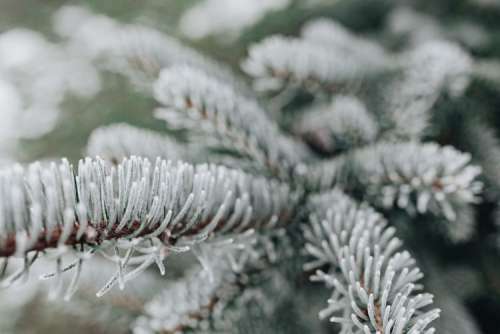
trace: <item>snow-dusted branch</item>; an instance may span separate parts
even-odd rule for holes
[[[470,205],[478,202],[482,187],[482,182],[477,179],[481,172],[481,167],[471,164],[471,154],[463,153],[450,146],[440,146],[434,143],[425,143],[409,142],[403,143],[380,142],[374,145],[354,150],[344,155],[309,166],[305,180],[308,187],[312,190],[326,190],[334,186],[340,186],[350,191],[358,187],[362,189],[365,199],[374,205],[385,209],[400,208],[412,214],[429,212],[439,216],[443,216],[450,221],[456,221],[459,212],[465,216],[472,217],[465,213]]]
[[[262,91],[278,91],[289,86],[302,87],[310,91],[325,90],[335,93],[337,85],[358,77],[361,70],[352,59],[346,58],[327,45],[321,44],[306,40],[281,36],[272,36],[251,47],[249,51],[249,56],[242,65],[243,70],[254,79],[255,89]]]
[[[287,185],[216,165],[195,165],[158,159],[153,163],[146,159],[132,157],[115,166],[98,158],[81,160],[76,172],[67,161],[45,167],[37,162],[25,168],[18,166],[0,171],[0,257],[20,256],[25,258],[25,267],[6,280],[12,282],[24,275],[34,259],[29,257],[29,253],[37,254],[55,248],[58,267],[57,276],[62,272],[76,267],[78,272],[85,257],[84,252],[90,255],[97,251],[115,248],[116,255],[108,257],[119,264],[119,271],[100,292],[101,295],[117,282],[122,284],[156,262],[163,272],[162,259],[170,253],[188,249],[193,245],[211,237],[237,235],[251,229],[275,228],[292,219],[294,204],[299,199]],[[64,269],[60,257],[72,248],[83,253],[76,262]],[[128,264],[138,264],[132,271],[125,272]],[[123,249],[125,253],[122,258],[119,249]]]
[[[210,76],[200,70],[185,66],[181,66],[163,70],[155,86],[155,98],[168,109],[160,109],[157,113],[157,117],[165,120],[170,126],[200,130],[209,135],[207,140],[250,157],[265,167],[271,170],[273,174],[284,175],[289,174],[291,170],[307,156],[306,148],[300,143],[284,135],[270,119],[256,101],[239,94],[233,87]]]
[[[375,203],[387,209],[395,207],[403,208],[410,213],[424,213],[429,211],[438,214],[443,214],[448,220],[456,220],[455,205],[476,203],[483,184],[476,179],[481,172],[481,168],[470,164],[471,156],[467,153],[462,153],[449,146],[442,147],[433,143],[421,143],[409,142],[407,143],[381,143],[373,147],[357,150],[352,156],[354,167],[353,175],[366,187],[368,197]]]
[[[118,162],[125,158],[132,156],[139,156],[153,160],[159,157],[170,160],[186,160],[187,145],[180,143],[173,138],[166,135],[162,135],[154,131],[139,128],[125,124],[114,124],[112,125],[98,128],[93,131],[88,139],[87,148],[87,154],[90,156],[98,156],[110,161]]]
[[[419,139],[424,133],[428,125],[432,107],[443,92],[447,92],[454,97],[463,94],[469,83],[472,70],[472,61],[470,57],[462,48],[450,42],[434,41],[419,46],[407,53],[403,53],[399,60],[403,68],[402,73],[384,88],[383,105],[383,110],[387,119],[387,138],[398,139]]]
[[[263,289],[260,285],[264,276],[266,281],[277,284],[273,289],[279,289],[280,293],[272,297],[288,295],[288,284],[284,278],[277,269],[268,267],[271,263],[276,266],[278,261],[290,258],[293,253],[286,234],[279,230],[267,235],[260,235],[252,239],[252,245],[247,244],[245,248],[239,247],[222,248],[210,247],[203,250],[206,258],[204,269],[196,268],[188,273],[186,278],[174,283],[159,294],[146,305],[144,315],[138,318],[134,327],[134,333],[141,334],[162,332],[169,333],[191,330],[211,330],[215,333],[229,331],[238,332],[234,327],[239,320],[248,316],[246,304],[252,299],[257,299],[260,307],[265,309],[277,304],[276,300],[271,301],[261,294]]]
[[[294,198],[288,186],[276,182],[250,176],[241,172],[214,165],[193,166],[182,162],[175,163],[158,159],[154,164],[145,159],[132,157],[115,166],[99,159],[87,159],[80,161],[76,173],[67,161],[44,168],[38,162],[25,168],[18,166],[0,171],[1,218],[0,251],[1,256],[22,255],[31,250],[41,251],[46,248],[83,243],[97,245],[108,239],[147,237],[158,237],[167,243],[182,237],[206,237],[217,229],[220,233],[242,231],[252,228],[274,225],[290,218],[291,213],[289,203]]]
[[[233,272],[228,262],[222,259],[212,261],[213,275],[205,270],[197,268],[198,271],[189,273],[187,278],[174,283],[146,305],[145,310],[145,315],[139,318],[134,325],[134,333],[141,334],[162,332],[169,333],[176,333],[191,328],[199,328],[208,327],[205,323],[210,316],[235,296],[241,292],[238,286],[238,274]]]
[[[433,333],[433,329],[428,327],[439,315],[439,309],[428,309],[434,297],[427,293],[419,293],[422,287],[418,282],[423,275],[408,252],[399,250],[403,244],[394,235],[396,230],[388,225],[384,218],[367,205],[357,203],[337,189],[329,192],[314,196],[310,200],[311,215],[309,224],[305,225],[306,251],[313,259],[304,266],[306,270],[317,270],[311,279],[323,282],[333,290],[328,307],[319,314],[321,318],[329,317],[332,322],[339,323],[342,328],[341,333],[409,333],[413,334],[426,333]],[[326,272],[319,270],[325,266],[330,269]]]
[[[255,89],[265,91],[276,91],[286,88],[300,87],[309,91],[334,93],[339,86],[388,69],[388,58],[383,49],[376,44],[353,35],[336,22],[324,19],[312,22],[305,27],[301,38],[293,38],[276,35],[268,38],[250,48],[248,57],[242,64],[242,69],[255,80]]]

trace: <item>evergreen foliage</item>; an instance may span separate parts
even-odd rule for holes
[[[500,20],[500,7],[488,0],[433,1],[373,1],[370,21],[358,22],[364,1],[244,1],[221,8],[217,1],[201,0],[167,29],[178,38],[139,22],[125,23],[85,7],[64,5],[52,15],[52,41],[28,29],[0,33],[0,103],[6,107],[5,126],[0,125],[0,155],[34,143],[22,141],[31,136],[41,143],[63,131],[65,121],[86,134],[80,159],[54,159],[46,153],[40,160],[10,156],[6,159],[20,161],[0,167],[0,286],[0,331],[23,333],[25,311],[61,312],[61,318],[82,320],[82,333],[98,332],[169,333],[313,333],[373,334],[495,333],[495,319],[479,310],[485,305],[498,312],[500,300],[497,242],[499,190],[500,146],[497,134],[500,121],[494,110],[500,105],[497,23],[479,20],[487,16]],[[62,111],[85,102],[95,103],[101,117],[89,125]],[[106,111],[117,101],[139,101],[124,110],[125,118]],[[9,128],[36,113],[42,124],[30,123],[17,132]],[[33,56],[24,58],[12,51],[15,40]],[[47,320],[37,319],[32,328],[45,330]],[[211,15],[225,19],[218,25],[205,18]],[[23,293],[17,302],[11,294],[18,289]],[[62,129],[53,129],[58,119]]]

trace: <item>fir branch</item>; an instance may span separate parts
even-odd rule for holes
[[[310,200],[311,215],[309,224],[304,227],[306,242],[306,252],[312,257],[312,261],[303,266],[307,271],[327,266],[329,270],[328,274],[319,269],[311,279],[323,282],[334,290],[327,308],[321,312],[320,317],[329,317],[332,322],[339,323],[342,328],[341,333],[426,333],[434,333],[433,329],[428,327],[439,315],[439,310],[433,309],[427,310],[433,299],[432,294],[417,292],[422,288],[417,282],[423,275],[408,252],[398,250],[402,243],[394,237],[395,229],[389,226],[382,216],[366,205],[359,205],[338,190],[333,191],[314,196]]]
[[[445,219],[447,223],[437,227],[455,243],[470,239],[474,232],[475,223],[475,211],[472,205],[478,202],[483,187],[482,182],[477,179],[481,172],[481,167],[470,164],[471,158],[470,154],[460,152],[449,146],[442,147],[433,143],[422,144],[413,142],[401,143],[381,142],[375,145],[369,146],[308,166],[303,180],[305,188],[312,192],[325,191],[334,187],[340,187],[350,193],[358,192],[374,206],[388,210],[396,208],[402,209],[411,215],[430,213]]]
[[[350,161],[348,158],[348,154],[342,154],[335,157],[312,164],[307,165],[306,172],[298,179],[303,183],[305,188],[311,192],[315,193],[331,189],[336,186],[343,186],[347,185],[349,181],[348,179],[350,167],[349,166]]]
[[[460,152],[449,146],[442,147],[433,143],[420,144],[412,142],[406,143],[380,143],[375,146],[361,149],[353,153],[352,157],[353,165],[353,176],[363,185],[367,187],[367,196],[376,204],[387,209],[395,207],[403,208],[410,213],[425,213],[429,211],[445,217],[452,222],[457,216],[457,206],[478,202],[478,196],[482,189],[482,183],[476,180],[481,171],[480,167],[469,164],[471,159],[470,154]]]
[[[277,126],[267,117],[264,111],[257,102],[240,94],[231,86],[214,78],[195,68],[181,66],[163,70],[155,86],[155,98],[168,108],[157,111],[157,117],[165,120],[170,126],[202,130],[210,136],[206,140],[212,139],[218,144],[250,157],[275,174],[286,177],[304,159],[309,155],[302,143],[297,142],[281,133]]]
[[[59,277],[62,272],[75,268],[75,281],[68,290],[75,289],[83,261],[97,250],[114,249],[115,254],[107,257],[118,264],[118,272],[98,294],[103,294],[117,283],[123,284],[155,262],[163,273],[162,259],[170,253],[187,249],[207,238],[241,233],[247,230],[273,228],[290,220],[293,216],[290,203],[298,200],[287,185],[251,176],[239,171],[213,165],[202,165],[194,166],[181,162],[175,163],[159,159],[153,165],[149,160],[132,157],[115,166],[100,159],[87,159],[80,161],[76,173],[67,161],[44,168],[38,162],[25,168],[18,166],[0,171],[0,257],[22,256],[25,260],[24,267],[5,281],[11,283],[24,275],[38,254],[52,248],[56,248],[57,272],[46,277]],[[69,246],[82,253],[77,261],[66,268],[62,266],[61,256],[69,250]],[[126,273],[127,265],[138,265],[132,270]],[[27,255],[34,252],[34,258]]]
[[[468,86],[472,69],[472,61],[469,55],[460,47],[450,42],[435,41],[426,43],[417,47],[407,54],[403,53],[399,58],[403,68],[403,72],[390,83],[384,87],[382,109],[385,114],[387,131],[385,137],[392,140],[398,139],[413,140],[421,138],[428,125],[432,107],[442,93],[447,92],[453,97],[462,95]]]
[[[278,91],[288,87],[300,87],[312,92],[325,91],[332,93],[336,91],[340,85],[358,78],[363,74],[363,70],[356,61],[328,45],[306,40],[281,36],[272,36],[250,47],[248,57],[242,64],[243,70],[254,79],[254,88],[259,91]]]
[[[223,331],[237,332],[235,325],[242,318],[247,317],[246,308],[247,299],[261,298],[260,294],[262,279],[270,276],[271,282],[274,278],[279,278],[279,285],[274,287],[280,289],[280,297],[286,295],[284,287],[288,285],[284,278],[279,275],[277,270],[270,268],[270,264],[275,265],[294,254],[284,230],[266,235],[259,235],[252,240],[252,244],[231,248],[212,246],[202,250],[206,258],[205,265],[202,270],[198,268],[190,271],[185,278],[176,282],[163,291],[146,305],[144,316],[137,319],[134,329],[134,333],[159,333],[196,332],[200,330],[217,333]],[[270,305],[276,305],[275,301]]]
[[[212,262],[214,276],[207,271],[198,268],[196,272],[187,273],[187,278],[174,283],[146,305],[145,316],[138,318],[134,326],[134,333],[158,333],[171,334],[185,331],[191,329],[207,327],[206,321],[215,310],[241,292],[241,287],[238,282],[238,274],[233,272],[227,261],[220,259]]]
[[[319,19],[309,23],[302,29],[302,38],[292,38],[276,35],[265,39],[259,43],[250,47],[248,57],[242,64],[242,69],[255,80],[255,89],[262,91],[276,91],[288,88],[301,88],[314,93],[322,92],[335,93],[341,86],[371,75],[388,70],[391,66],[387,60],[391,59],[379,45],[352,34],[345,28],[334,21],[326,19]]]
[[[106,160],[112,161],[116,164],[123,159],[132,156],[139,156],[153,160],[159,157],[173,161],[180,160],[186,160],[186,153],[188,150],[188,145],[184,145],[168,135],[162,135],[154,131],[138,128],[124,123],[120,123],[95,129],[89,137],[86,150],[89,156],[99,156]]]

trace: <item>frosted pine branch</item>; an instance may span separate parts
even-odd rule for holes
[[[268,266],[289,257],[293,254],[285,234],[279,232],[274,235],[258,235],[253,246],[241,247],[233,247],[229,249],[210,247],[204,250],[209,268],[191,270],[187,275],[187,278],[174,283],[149,302],[145,308],[145,315],[140,317],[136,322],[134,328],[134,333],[141,334],[162,332],[163,333],[174,333],[191,330],[211,330],[215,333],[231,331],[238,332],[235,328],[237,322],[243,318],[247,317],[245,304],[248,298],[267,299],[261,297],[261,286],[254,283],[262,281],[261,276],[271,276],[271,280],[278,277],[279,285],[273,288],[280,290],[280,297],[286,295],[288,284],[277,271]],[[275,305],[275,301],[268,300],[269,306],[259,304],[259,307],[268,308]],[[235,268],[235,258],[238,264]],[[276,245],[270,243],[275,241]]]
[[[333,290],[328,307],[320,313],[321,318],[327,317],[341,326],[341,333],[410,333],[414,334],[435,332],[429,326],[439,315],[439,309],[429,309],[433,299],[431,294],[418,292],[422,287],[418,282],[423,275],[408,252],[397,250],[401,248],[401,241],[394,237],[395,229],[389,226],[382,216],[366,205],[359,205],[337,189],[323,194],[314,196],[310,200],[311,215],[309,224],[305,226],[306,251],[313,259],[303,267],[308,271],[328,266],[328,274],[319,269],[311,279],[323,282]]]
[[[207,236],[216,229],[222,232],[242,231],[260,226],[274,225],[290,218],[288,202],[294,197],[286,185],[260,178],[254,178],[241,172],[213,165],[194,166],[181,162],[175,163],[160,159],[152,164],[148,160],[133,157],[114,166],[100,159],[86,159],[79,162],[77,173],[66,160],[59,165],[53,164],[47,168],[36,162],[26,168],[19,166],[1,171],[1,252],[1,256],[21,255],[29,251],[80,243],[98,244],[108,239],[131,238],[142,236],[161,237],[163,241],[168,242],[180,237]],[[252,209],[256,206],[260,207],[257,212]]]
[[[341,86],[364,77],[390,69],[389,58],[381,47],[374,43],[354,35],[335,21],[321,19],[307,23],[302,32],[302,38],[292,38],[276,35],[268,38],[255,45],[251,46],[248,57],[242,64],[242,69],[255,80],[255,89],[263,91],[277,91],[286,88],[301,88],[313,92],[322,92],[333,93]]]
[[[449,146],[442,147],[433,143],[422,144],[410,142],[408,143],[381,143],[373,147],[358,150],[353,155],[354,170],[353,174],[363,185],[367,186],[367,195],[379,205],[385,208],[400,207],[411,213],[424,213],[429,211],[439,215],[443,214],[448,220],[455,220],[457,215],[454,203],[460,205],[476,203],[482,188],[482,183],[476,180],[481,171],[480,167],[469,164],[471,159],[470,154],[460,152]]]
[[[188,278],[179,281],[163,291],[145,306],[145,315],[137,320],[134,327],[134,333],[138,334],[155,333],[176,333],[191,329],[207,327],[207,324],[203,324],[215,310],[232,299],[237,294],[241,292],[238,286],[238,275],[232,271],[227,261],[219,259],[212,262],[214,276],[202,269],[195,272],[188,273]]]
[[[34,274],[50,282],[49,297],[76,296],[86,300],[96,284],[104,283],[96,295],[101,296],[143,274],[134,291],[111,293],[98,303],[109,304],[113,313],[102,314],[98,308],[78,306],[65,312],[92,325],[99,315],[114,333],[124,328],[113,320],[122,307],[128,307],[127,316],[137,318],[132,329],[136,334],[303,332],[329,330],[311,319],[326,299],[318,287],[303,284],[304,275],[327,286],[330,299],[319,317],[331,319],[342,334],[431,334],[435,332],[480,332],[461,302],[472,293],[485,294],[481,280],[473,282],[462,274],[434,275],[431,265],[425,291],[421,283],[423,273],[386,219],[372,207],[403,223],[419,219],[434,223],[426,227],[405,229],[405,235],[417,248],[429,231],[444,231],[453,242],[488,237],[491,227],[475,229],[476,219],[493,216],[496,191],[482,193],[481,169],[470,161],[484,165],[486,182],[498,189],[499,144],[493,132],[464,111],[464,104],[474,107],[494,125],[497,119],[489,114],[497,98],[493,28],[458,16],[444,25],[425,12],[440,12],[441,6],[421,6],[422,13],[401,10],[389,3],[342,2],[340,8],[324,1],[318,11],[297,0],[281,13],[269,13],[257,27],[242,31],[241,40],[204,40],[198,45],[216,54],[229,47],[239,51],[229,57],[234,64],[244,46],[269,27],[284,34],[269,36],[251,47],[241,66],[253,81],[255,92],[224,66],[164,34],[141,25],[123,23],[80,7],[67,5],[53,16],[54,33],[49,42],[38,33],[17,30],[0,35],[0,81],[6,81],[0,95],[8,120],[25,106],[24,98],[63,99],[54,89],[68,80],[42,80],[37,70],[74,73],[94,68],[86,83],[69,79],[68,84],[96,92],[101,75],[103,91],[91,109],[112,98],[125,114],[155,97],[158,108],[155,116],[173,130],[163,134],[123,124],[100,127],[91,134],[86,151],[96,158],[85,158],[73,166],[67,161],[0,168],[0,287],[10,287]],[[163,280],[171,254],[189,251],[200,264],[193,272],[190,257],[167,268],[188,275],[172,283]],[[121,90],[117,96],[115,79],[125,76],[140,88],[145,100]],[[444,248],[434,242],[420,258],[424,266],[432,261]],[[372,39],[357,34],[333,20],[312,18],[319,12],[339,19]],[[362,22],[350,16],[352,8],[374,11]],[[10,154],[17,130],[0,125],[7,133]],[[36,288],[25,302],[27,306],[40,305]],[[95,120],[93,115],[86,124],[71,124],[69,128],[85,130]],[[39,66],[42,60],[56,56],[57,66]],[[301,234],[292,222],[308,217]],[[472,273],[482,277],[484,266],[474,266]],[[38,319],[32,328],[42,329],[47,321]],[[447,312],[438,323],[439,305]],[[470,154],[436,142],[453,144]],[[300,31],[296,25],[312,17]],[[486,205],[478,205],[481,195],[487,198]],[[446,253],[452,253],[454,245],[446,244]],[[62,105],[74,109],[73,99]],[[161,274],[147,270],[155,265]],[[34,94],[23,94],[26,85]],[[298,31],[296,38],[284,35]],[[460,247],[467,254],[471,247]]]
[[[452,96],[460,96],[468,86],[472,69],[472,61],[469,55],[457,45],[449,42],[436,41],[426,43],[417,47],[409,53],[401,55],[399,60],[402,64],[403,73],[385,88],[383,107],[387,119],[389,131],[385,134],[389,138],[418,139],[422,136],[428,125],[431,110],[437,100],[442,93],[447,92]]]
[[[125,158],[132,156],[139,156],[150,159],[152,161],[159,157],[173,161],[183,160],[183,161],[195,163],[199,162],[203,163],[208,162],[223,165],[231,168],[255,172],[262,172],[262,166],[251,160],[228,156],[227,154],[211,152],[209,147],[205,147],[208,143],[205,144],[191,141],[183,142],[178,139],[172,134],[169,135],[146,129],[139,128],[122,123],[96,128],[89,137],[86,150],[87,155],[94,157],[98,156],[103,158],[116,164]]]
[[[44,168],[38,162],[25,168],[18,166],[0,171],[0,257],[20,256],[25,258],[25,268],[6,281],[11,282],[23,276],[33,260],[26,255],[56,249],[58,268],[57,277],[63,271],[60,257],[71,248],[80,251],[90,248],[89,255],[98,250],[115,249],[115,254],[109,258],[118,262],[119,271],[100,292],[101,295],[116,283],[122,284],[155,262],[163,272],[162,259],[171,252],[181,251],[210,237],[238,234],[251,229],[274,228],[293,218],[290,204],[298,199],[286,185],[215,165],[204,165],[194,166],[180,162],[175,163],[159,159],[154,164],[148,160],[132,157],[115,166],[100,159],[87,159],[80,161],[77,171],[66,161]],[[77,267],[78,272],[85,257],[83,253],[80,259],[65,270]],[[126,273],[127,264],[138,264],[134,269]],[[124,249],[126,254],[121,257],[118,249]],[[142,255],[130,257],[135,250]]]
[[[278,91],[288,87],[304,88],[312,91],[325,90],[331,92],[336,91],[338,85],[358,77],[363,72],[354,60],[347,58],[336,50],[327,45],[301,39],[278,36],[272,36],[251,47],[247,58],[242,65],[243,70],[254,79],[254,87],[260,91]]]
[[[446,224],[437,227],[455,242],[468,240],[474,232],[475,217],[473,204],[477,203],[483,187],[482,182],[478,180],[481,170],[480,166],[471,165],[471,154],[460,152],[449,146],[442,147],[433,143],[393,143],[381,142],[340,155],[335,158],[309,165],[303,181],[306,188],[314,192],[328,190],[335,186],[340,187],[349,192],[361,190],[365,199],[378,207],[386,209],[400,208],[412,215],[417,214],[431,213],[446,220]]]
[[[154,131],[139,128],[126,124],[114,124],[112,125],[98,128],[93,131],[88,139],[87,148],[87,154],[91,156],[99,156],[107,160],[113,161],[117,163],[126,157],[135,156],[140,156],[154,161],[158,157],[170,160],[186,160],[185,156],[187,149],[187,145],[183,145],[169,136],[160,134]]]
[[[273,172],[282,176],[287,174],[309,154],[304,146],[281,133],[277,126],[267,117],[265,112],[256,101],[239,94],[233,87],[210,76],[199,70],[190,67],[182,66],[163,70],[155,86],[155,98],[169,109],[162,109],[157,112],[157,117],[165,120],[170,126],[200,130],[207,134],[214,143],[233,150],[250,157]]]
[[[322,161],[317,162],[313,164],[309,164],[307,167],[307,171],[301,179],[308,190],[312,192],[318,192],[332,189],[334,186],[345,185],[348,181],[349,172],[350,168],[348,164],[350,162],[345,154],[342,154],[337,157]]]

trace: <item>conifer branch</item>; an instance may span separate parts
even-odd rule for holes
[[[387,209],[395,207],[403,208],[410,213],[421,213],[432,212],[445,217],[452,222],[457,216],[455,206],[476,203],[483,184],[476,179],[481,172],[481,168],[470,164],[471,158],[470,154],[460,152],[449,146],[442,147],[433,143],[426,143],[422,144],[411,142],[407,143],[381,143],[373,147],[358,150],[352,155],[354,174],[358,181],[367,187],[367,196],[372,199],[375,204]]]
[[[317,164],[309,166],[304,180],[309,190],[315,191],[328,190],[336,185],[354,192],[358,188],[362,189],[366,200],[378,207],[386,209],[401,208],[411,214],[424,213],[430,212],[439,216],[444,216],[449,222],[454,222],[461,212],[460,221],[467,222],[466,217],[471,218],[469,206],[478,202],[483,185],[477,178],[481,173],[481,167],[471,164],[471,155],[467,153],[462,153],[450,146],[442,147],[434,143],[420,143],[412,142],[400,143],[380,142],[375,145],[365,147]],[[455,221],[453,229],[456,234],[453,239],[470,234],[471,230],[470,221],[459,232]]]
[[[432,303],[433,295],[426,293],[418,293],[422,286],[417,282],[423,275],[408,252],[397,250],[401,248],[401,241],[394,236],[395,229],[387,226],[385,219],[368,206],[358,204],[337,189],[323,194],[314,196],[310,200],[311,215],[309,224],[304,227],[306,242],[305,250],[313,259],[303,267],[308,271],[316,269],[316,273],[310,278],[324,283],[333,290],[328,307],[319,314],[321,318],[327,317],[341,326],[341,333],[410,333],[414,334],[435,332],[428,325],[439,316],[439,310],[427,308]],[[321,270],[324,266],[328,268],[327,274]]]
[[[135,332],[140,333],[158,332],[167,334],[200,329],[216,333],[222,330],[237,332],[234,327],[237,320],[233,317],[241,318],[246,317],[244,307],[245,299],[259,297],[259,288],[257,282],[261,283],[263,275],[266,280],[276,278],[280,279],[278,288],[284,290],[287,285],[277,270],[270,268],[269,265],[275,265],[295,254],[284,231],[277,230],[267,234],[258,235],[243,246],[225,248],[211,247],[203,249],[203,253],[207,260],[203,269],[196,268],[187,274],[187,278],[174,283],[146,305],[145,314],[136,321]],[[282,291],[279,295],[286,295],[286,291]]]
[[[277,126],[267,117],[265,112],[256,101],[240,94],[232,87],[194,68],[183,66],[163,70],[155,86],[155,98],[169,109],[162,109],[157,112],[157,117],[165,120],[169,126],[201,130],[208,135],[207,140],[212,140],[226,148],[235,150],[241,154],[250,157],[273,173],[283,177],[289,175],[297,165],[309,155],[302,143],[297,142],[281,133]]]
[[[468,86],[472,72],[472,61],[470,57],[462,48],[450,42],[436,41],[422,44],[411,51],[400,55],[399,61],[403,68],[402,73],[385,86],[382,103],[382,109],[385,114],[387,131],[385,137],[392,140],[398,139],[417,140],[422,137],[428,125],[432,108],[441,94],[446,93],[453,97],[462,95]]]
[[[242,65],[243,70],[254,79],[254,88],[259,91],[279,91],[288,87],[299,87],[311,92],[325,91],[332,93],[336,92],[340,85],[359,77],[363,71],[354,60],[347,58],[329,45],[321,44],[311,41],[281,36],[272,36],[251,47],[247,58]]]
[[[116,283],[123,284],[155,262],[164,273],[162,259],[170,253],[186,250],[208,238],[242,233],[247,230],[275,228],[293,218],[289,203],[298,200],[287,185],[275,181],[252,177],[239,171],[213,165],[202,165],[194,166],[180,162],[175,163],[159,159],[152,163],[146,159],[132,157],[115,166],[97,158],[80,160],[76,173],[67,161],[44,168],[38,162],[25,168],[18,166],[0,171],[0,257],[24,256],[25,262],[23,269],[6,280],[11,283],[24,275],[39,253],[55,249],[59,272],[48,277],[58,276],[64,271],[76,268],[75,281],[86,257],[102,250],[114,249],[116,254],[108,257],[118,264],[118,272],[98,294],[104,293]],[[72,247],[80,254],[80,258],[66,268],[62,267],[61,257]],[[133,270],[126,272],[127,265],[137,265]],[[34,253],[34,257],[29,258],[29,253]]]
[[[89,156],[99,156],[106,160],[117,163],[126,158],[132,156],[140,156],[154,161],[158,157],[174,161],[179,160],[186,160],[187,144],[183,145],[167,135],[162,135],[154,131],[139,128],[123,123],[98,128],[93,131],[89,137],[86,151]]]
[[[301,38],[292,38],[276,35],[265,39],[259,43],[250,47],[248,56],[242,65],[243,70],[254,79],[254,87],[260,91],[277,91],[289,88],[300,88],[317,94],[323,92],[331,94],[337,92],[340,87],[359,79],[388,70],[391,66],[388,61],[390,58],[381,47],[374,43],[356,36],[334,21],[325,19],[320,19],[309,23],[304,27]]]

